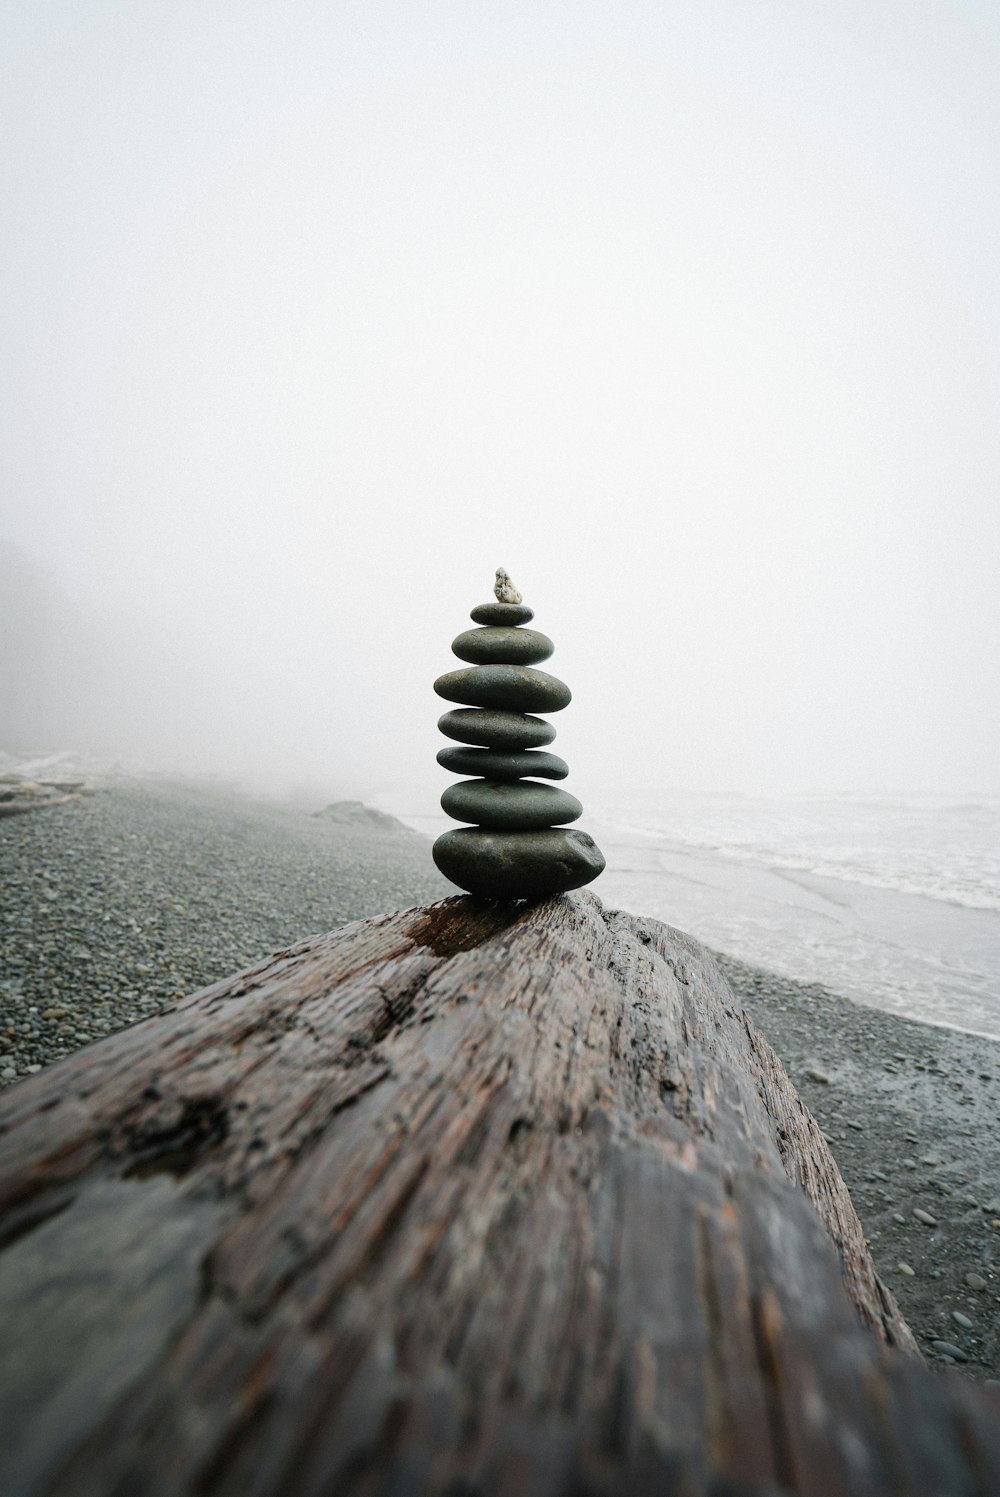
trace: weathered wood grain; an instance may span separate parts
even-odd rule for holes
[[[497,907],[462,898],[353,925],[303,944],[97,1044],[4,1093],[0,1103],[0,1491],[34,1497],[419,1493],[578,1494],[994,1494],[1000,1491],[1000,1401],[958,1378],[927,1371],[890,1295],[878,1281],[847,1193],[816,1125],[703,948],[673,929],[607,911],[589,893],[527,906]]]

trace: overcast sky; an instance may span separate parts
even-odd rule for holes
[[[448,646],[505,565],[557,646],[551,667],[575,692],[556,741],[583,801],[649,786],[760,791],[1000,790],[1000,484],[1000,10],[992,0],[910,0],[453,3],[18,0],[4,5],[0,60],[0,546],[5,550],[7,628],[17,630],[16,713],[0,747],[114,747],[213,768],[318,779],[359,796],[421,776],[438,789],[435,675],[456,665]]]

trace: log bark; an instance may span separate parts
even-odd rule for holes
[[[843,1494],[994,1494],[1000,1490],[1000,1400],[954,1375],[929,1372],[871,1260],[847,1192],[816,1124],[703,947],[671,928],[604,909],[591,893],[504,907],[462,898],[361,922],[304,943],[52,1066],[0,1098],[0,1444],[0,1491],[27,1497],[132,1497],[394,1494]]]

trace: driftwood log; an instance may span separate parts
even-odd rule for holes
[[[705,950],[674,929],[605,910],[591,894],[505,908],[462,898],[354,924],[301,945],[80,1052],[5,1093],[0,1104],[0,1349],[2,1384],[0,1489],[9,1497],[172,1497],[187,1493],[248,1497],[348,1497],[352,1494],[808,1494],[812,1497],[1000,1493],[1000,1400],[953,1374],[929,1372],[871,1261],[846,1189],[815,1122]]]

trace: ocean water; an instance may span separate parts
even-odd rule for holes
[[[1000,911],[1000,796],[975,799],[934,796],[765,798],[734,795],[678,793],[658,795],[640,808],[637,799],[603,803],[598,809],[599,819],[627,841],[664,837],[674,845],[710,849],[729,859],[791,870],[804,870],[849,882],[914,894],[968,908]]]
[[[954,1026],[1000,1039],[1000,797],[893,796],[764,798],[738,795],[643,791],[587,801],[579,827],[594,835],[607,857],[608,868],[593,887],[605,903],[681,927],[716,949],[801,981],[817,981],[855,1001],[927,1022]],[[397,794],[376,803],[430,836],[453,825],[436,806]]]

